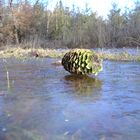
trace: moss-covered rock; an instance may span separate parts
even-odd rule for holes
[[[102,69],[102,61],[97,54],[93,51],[86,49],[74,49],[65,54],[63,58],[62,59],[62,65],[64,66],[65,70],[69,71],[70,73],[77,74],[84,74],[82,75],[89,74],[93,74],[97,75]]]

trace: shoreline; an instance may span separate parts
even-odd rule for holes
[[[20,47],[13,47],[11,48],[7,48],[0,50],[0,57],[1,59],[14,57],[18,59],[33,58],[43,58],[47,57],[56,58],[62,58],[66,52],[67,52],[71,49],[51,49],[35,48],[28,48],[24,49]],[[122,51],[114,53],[104,51],[100,51],[92,50],[95,51],[103,60],[120,61],[136,61],[140,62],[140,53],[139,55],[135,55],[128,53],[124,48],[124,51]],[[127,51],[127,48],[126,49]]]

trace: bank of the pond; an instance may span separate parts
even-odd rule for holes
[[[0,51],[0,58],[8,58],[12,57],[19,58],[42,58],[46,57],[59,58],[59,57],[62,58],[65,53],[69,51],[69,49],[51,49],[35,48],[31,48],[25,49],[18,47],[20,48],[8,48],[1,50]],[[140,53],[136,55],[134,54],[132,54],[126,51],[126,50],[115,53],[113,53],[109,51],[101,51],[103,50],[99,51],[99,49],[97,52],[99,56],[103,59],[107,60],[120,61],[140,61]]]
[[[120,61],[136,61],[140,62],[140,55],[133,55],[126,52],[114,53],[99,52],[100,57],[105,60]]]
[[[5,48],[7,49],[0,50],[0,58],[8,58],[12,57],[19,58],[23,58],[38,57],[40,58],[45,57],[51,57],[56,58],[61,57],[66,53],[66,49],[65,52],[63,49],[62,51],[54,49],[50,49],[34,48],[30,48],[26,49],[20,48]]]

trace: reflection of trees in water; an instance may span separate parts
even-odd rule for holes
[[[93,93],[101,88],[102,82],[96,78],[94,78],[86,76],[80,75],[68,75],[64,77],[65,80],[67,85],[71,86],[76,94],[85,96],[89,96],[93,94]]]

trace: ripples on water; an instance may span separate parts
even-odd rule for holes
[[[104,61],[104,70],[96,77],[91,77],[73,76],[68,73],[60,66],[55,66],[51,64],[58,60],[46,58],[36,60],[34,59],[22,61],[13,59],[7,60],[7,66],[10,76],[10,89],[7,89],[6,72],[4,68],[2,59],[0,62],[0,140],[139,140],[140,138],[140,71],[140,63],[134,62],[118,62]]]

